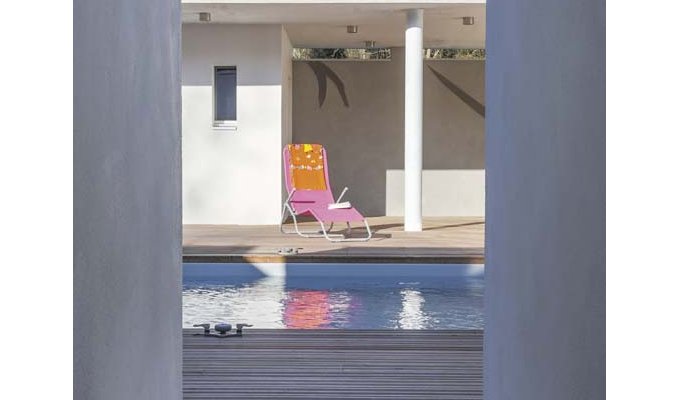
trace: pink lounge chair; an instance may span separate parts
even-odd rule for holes
[[[352,207],[329,209],[329,205],[339,203],[346,191],[346,186],[336,201],[335,201],[329,183],[327,157],[323,146],[316,144],[290,144],[283,149],[283,157],[285,181],[288,196],[283,205],[280,229],[282,233],[295,233],[304,237],[323,237],[332,242],[353,241],[367,241],[372,237],[372,233],[365,217]],[[363,222],[367,232],[367,236],[359,238],[350,238],[341,233],[330,233],[334,223],[346,222],[347,226],[347,234],[351,234],[351,222],[359,222]],[[321,231],[301,231],[298,226],[297,217],[302,215],[311,215],[318,221],[321,227]],[[288,213],[293,219],[295,231],[285,231],[283,225],[287,218]],[[326,224],[330,224],[327,229]]]

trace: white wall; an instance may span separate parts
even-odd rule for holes
[[[184,24],[182,30],[182,67],[183,223],[188,224],[275,224],[279,221],[282,191],[281,166],[282,143],[287,132],[286,110],[282,107],[282,101],[286,95],[284,78],[286,73],[283,53],[288,52],[289,42],[281,25],[256,25]],[[236,131],[215,130],[212,126],[212,73],[214,65],[237,65],[237,113],[238,125]]]
[[[605,1],[492,0],[487,3],[487,160],[486,279],[485,380],[484,394],[487,400],[605,399]]]
[[[484,169],[463,169],[439,170],[424,170],[422,176],[423,206],[423,215],[428,216],[485,216],[484,189],[485,173]],[[386,216],[404,216],[404,170],[399,170],[387,170],[385,186],[386,196]]]
[[[319,107],[319,86],[315,73],[307,61],[294,61],[293,120],[293,141],[304,143],[321,143],[328,149],[331,183],[337,196],[344,186],[350,187],[347,199],[366,215],[403,215],[404,109],[404,72],[403,49],[395,48],[392,52],[392,61],[363,62],[359,61],[328,61],[323,63],[341,79],[350,106],[345,105],[335,85],[328,79],[325,103]],[[430,69],[432,68],[480,103],[484,104],[484,61],[427,61],[424,68],[423,187],[423,212],[425,216],[484,216],[484,119],[444,85]]]
[[[74,399],[181,399],[181,248],[180,147],[180,3],[174,0],[76,0],[74,4],[74,238],[74,344]]]

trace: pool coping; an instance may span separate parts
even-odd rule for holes
[[[294,255],[262,254],[216,254],[183,254],[183,263],[338,263],[395,264],[485,264],[485,256],[475,255],[316,255],[307,253]]]

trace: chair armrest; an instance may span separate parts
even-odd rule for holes
[[[344,187],[343,191],[341,193],[335,201],[336,204],[340,202],[345,193],[348,191],[348,187]]]

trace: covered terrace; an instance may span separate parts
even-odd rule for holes
[[[246,2],[183,2],[183,211],[185,260],[255,261],[442,262],[484,262],[484,60],[423,60],[423,49],[483,49],[485,45],[485,3],[477,1],[451,2],[365,2],[297,4]],[[336,197],[345,185],[350,188],[346,198],[369,219],[376,235],[369,242],[335,243],[280,234],[277,226],[285,193],[282,182],[281,149],[286,143],[322,143],[329,154],[330,177]],[[294,48],[378,48],[392,50],[388,60],[294,60]],[[215,121],[213,69],[228,65],[236,71],[234,121]]]

